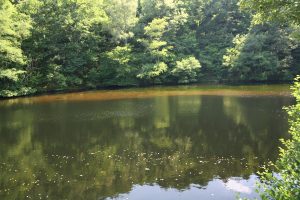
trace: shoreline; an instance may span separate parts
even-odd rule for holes
[[[165,84],[143,85],[136,85],[120,86],[116,85],[106,86],[101,86],[94,88],[75,88],[51,90],[40,91],[33,93],[25,95],[14,96],[10,97],[6,97],[0,96],[0,101],[5,100],[30,97],[35,97],[47,95],[66,94],[85,92],[106,91],[124,90],[129,89],[139,89],[158,88],[177,87],[210,86],[224,86],[233,87],[248,86],[279,85],[284,85],[282,84],[290,85],[294,82],[290,81],[264,81],[258,82],[260,81],[252,82],[232,82],[224,81],[226,82],[218,81],[204,81],[206,82],[201,82],[186,84]]]

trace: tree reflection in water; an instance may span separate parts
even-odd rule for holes
[[[249,188],[241,185],[241,181],[256,179],[252,176],[258,170],[260,165],[269,160],[274,160],[277,156],[278,143],[279,138],[286,137],[287,128],[287,120],[281,106],[293,104],[293,99],[285,96],[258,96],[254,97],[193,95],[195,96],[162,96],[139,99],[130,99],[103,101],[60,101],[6,105],[2,103],[0,107],[0,153],[1,157],[0,168],[0,199],[102,199],[134,195],[136,191],[154,193],[159,188],[164,188],[171,193],[176,196],[176,191],[183,195],[187,192],[194,197],[205,196],[199,191],[210,190],[210,185],[217,184],[216,188],[221,187],[236,192],[249,193]],[[237,181],[234,177],[241,177]]]

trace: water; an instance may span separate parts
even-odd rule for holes
[[[109,91],[99,91],[51,95],[0,101],[0,199],[91,199],[108,200],[115,199],[146,200],[159,199],[164,200],[233,199],[237,197],[258,197],[254,191],[255,183],[259,179],[256,173],[263,164],[276,159],[278,155],[279,139],[288,137],[287,116],[281,107],[293,104],[294,100],[289,94],[289,85],[278,85],[274,86],[209,86],[163,87]]]

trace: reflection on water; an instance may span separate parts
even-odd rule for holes
[[[141,186],[137,185],[133,186],[132,190],[127,194],[123,194],[119,195],[117,199],[146,200],[161,199],[166,200],[181,199],[185,200],[194,199],[204,199],[202,200],[209,199],[234,199],[239,195],[233,195],[232,192],[239,192],[243,193],[250,194],[254,188],[246,186],[244,185],[249,185],[253,186],[255,184],[256,178],[255,176],[251,176],[248,180],[230,180],[226,183],[220,179],[216,179],[212,181],[211,180],[205,188],[195,184],[191,184],[188,189],[184,190],[179,190],[175,188],[170,188],[162,189],[158,184],[152,185],[145,185]],[[116,198],[108,198],[105,200],[111,200]]]
[[[215,95],[195,94],[196,88],[191,89],[192,94],[178,95],[165,92],[161,95],[149,95],[136,99],[132,98],[131,91],[127,91],[130,98],[126,98],[123,91],[121,99],[89,98],[90,93],[79,93],[81,101],[73,94],[75,101],[71,97],[63,101],[58,100],[40,101],[45,96],[5,101],[0,102],[0,199],[143,199],[233,199],[239,192],[241,197],[255,197],[253,190],[254,183],[257,179],[255,173],[265,161],[277,159],[278,139],[287,136],[287,119],[282,107],[293,103],[293,99],[287,95],[278,95],[289,92],[283,86],[284,90],[270,93],[264,89],[264,93],[272,95]]]

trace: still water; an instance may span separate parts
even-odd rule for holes
[[[281,107],[293,104],[295,100],[289,95],[289,85],[266,86],[209,86],[163,87],[106,91],[98,91],[49,95],[0,101],[0,199],[65,199],[126,200],[188,200],[211,199],[218,200],[234,199],[238,196],[254,198],[258,195],[254,192],[255,182],[259,180],[256,173],[263,164],[276,159],[278,154],[279,139],[288,137],[288,129],[287,116]]]

